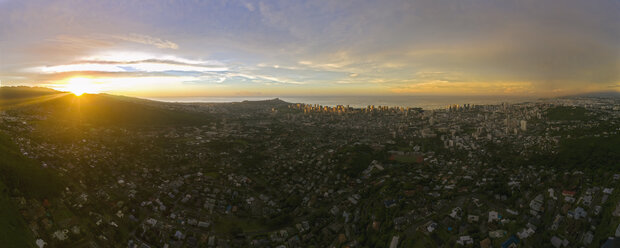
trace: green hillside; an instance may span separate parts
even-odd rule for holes
[[[0,88],[0,100],[20,100],[44,96],[59,94],[60,92],[52,89],[39,87],[32,87],[18,86],[16,87],[4,87]]]
[[[17,209],[11,201],[8,194],[8,190],[5,185],[0,182],[0,244],[4,247],[10,248],[11,247],[34,247],[34,239],[32,236],[31,232],[28,228]]]
[[[5,185],[11,189],[17,189],[26,196],[32,197],[40,199],[50,198],[58,195],[64,187],[61,179],[53,172],[43,168],[37,163],[25,157],[19,153],[19,150],[6,135],[0,133],[0,154],[3,154],[0,158],[0,181]]]
[[[27,196],[34,197],[42,199],[57,196],[61,189],[61,182],[58,177],[38,166],[32,161],[20,155],[18,149],[10,140],[7,136],[0,134],[0,170],[0,243],[2,247],[34,247],[34,240],[31,233],[15,205],[10,199],[10,192],[15,189]]]
[[[177,125],[202,125],[207,123],[212,119],[204,113],[186,111],[182,109],[169,109],[169,104],[160,102],[102,94],[85,94],[81,96],[76,96],[72,94],[41,88],[15,87],[2,87],[0,91],[0,109],[15,111],[23,111],[30,115],[39,116],[48,116],[56,120],[99,125],[132,126],[154,126]]]
[[[0,87],[0,110],[3,110],[36,104],[48,101],[69,94],[46,88],[36,87],[30,87],[21,86],[17,87]]]
[[[549,120],[554,120],[558,121],[563,120],[585,120],[589,117],[586,114],[587,110],[581,107],[573,107],[560,106],[549,109],[547,113],[547,118],[549,118]]]

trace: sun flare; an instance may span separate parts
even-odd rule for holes
[[[72,93],[77,96],[80,96],[85,93],[88,93],[95,94],[100,92],[97,82],[96,84],[93,79],[80,77],[76,77],[68,80],[66,85],[64,88],[68,91]]]

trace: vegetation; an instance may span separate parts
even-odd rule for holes
[[[351,177],[356,177],[360,175],[370,164],[374,160],[382,161],[386,159],[387,155],[382,151],[374,151],[370,146],[366,145],[355,145],[342,150],[337,156],[340,162],[338,164],[342,165],[340,171]]]
[[[266,228],[259,222],[254,220],[244,219],[233,216],[224,216],[214,222],[214,226],[213,227],[214,231],[220,233],[224,233],[234,235],[245,232],[257,232],[262,231]]]
[[[30,87],[20,86],[18,87],[4,87],[0,88],[0,99],[4,100],[15,99],[19,99],[30,98],[55,94],[59,94],[63,93],[48,88],[38,87]]]
[[[34,104],[45,102],[62,96],[67,95],[67,93],[60,92],[50,89],[46,88],[34,87],[25,87],[22,86],[18,87],[0,87],[0,110],[7,109]]]
[[[568,139],[563,140],[560,144],[556,154],[541,154],[528,161],[531,164],[536,164],[550,166],[565,170],[575,170],[598,171],[602,172],[609,171],[614,171],[618,169],[620,158],[620,135],[614,135],[609,137],[591,137]],[[604,172],[598,175],[605,175]]]
[[[571,169],[579,169],[588,168],[596,170],[601,169],[605,171],[615,171],[620,165],[620,134],[608,137],[591,137],[575,139],[569,139],[563,140],[560,144],[556,164]]]
[[[557,106],[559,107],[552,108],[548,110],[547,114],[547,118],[550,120],[585,120],[589,117],[586,114],[587,110],[585,108],[579,107],[575,107]]]
[[[1,182],[0,183],[0,243],[2,247],[12,248],[23,247],[34,247],[34,239],[29,229],[16,208],[11,201],[9,196],[7,187]]]
[[[45,199],[57,196],[61,192],[64,187],[62,178],[22,155],[19,150],[6,135],[0,133],[0,159],[0,182],[2,182],[10,189],[15,189],[27,196],[41,199]]]
[[[49,116],[56,120],[97,125],[128,126],[153,126],[176,125],[202,125],[210,122],[211,118],[205,114],[196,115],[182,109],[170,109],[166,103],[102,94],[85,94],[81,96],[45,89],[22,87],[3,87],[0,92],[0,109],[8,109],[12,111],[20,111],[37,116]]]

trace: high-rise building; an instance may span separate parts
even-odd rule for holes
[[[526,131],[527,129],[527,121],[525,120],[521,120],[520,123],[520,127],[521,131]]]
[[[511,122],[510,115],[507,115],[505,121],[505,133],[508,134],[509,134],[511,127]]]

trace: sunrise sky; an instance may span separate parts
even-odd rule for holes
[[[397,95],[416,94],[469,95],[557,95],[599,91],[620,91],[620,0],[506,1],[455,0],[359,1],[338,0],[330,1],[255,1],[233,0],[211,1],[152,1],[0,0],[0,82],[4,85],[44,86],[61,90],[80,89],[85,92],[102,92],[145,97],[190,96],[325,95]]]

